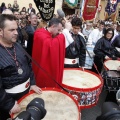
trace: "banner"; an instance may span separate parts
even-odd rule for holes
[[[99,2],[99,0],[86,0],[84,6],[83,12],[83,16],[82,16],[85,21],[88,20],[93,20],[95,16],[98,6]]]
[[[78,1],[79,0],[64,0],[64,4],[65,4],[69,7],[73,9],[73,8],[77,7]]]
[[[54,11],[55,7],[55,0],[34,0],[35,3],[37,8],[38,8],[39,11],[41,16],[44,21],[48,21],[52,18],[53,18]]]
[[[106,13],[107,11],[108,16],[109,16],[114,13],[116,12],[117,4],[118,4],[118,0],[108,0],[108,2],[105,8]]]

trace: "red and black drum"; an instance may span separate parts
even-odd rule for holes
[[[69,93],[73,95],[76,100],[77,100],[79,104],[82,109],[85,108],[89,108],[97,104],[99,97],[100,94],[103,86],[103,80],[96,74],[88,70],[81,71],[83,70],[79,68],[75,68],[69,69],[71,68],[67,68],[63,70],[65,71],[64,72],[62,86],[67,90],[68,90]]]
[[[104,85],[106,90],[113,91],[118,91],[116,90],[120,89],[120,71],[117,71],[117,69],[120,65],[120,61],[118,60],[114,60],[108,59],[110,60],[106,60],[104,63],[105,70],[104,71],[102,74],[102,76],[104,80]]]
[[[37,97],[38,98],[42,98],[44,100],[45,104],[45,108],[47,112],[45,116],[42,120],[81,120],[81,115],[80,106],[78,106],[78,104],[76,100],[74,99],[72,95],[68,94],[68,93],[56,88],[44,88],[46,89],[42,89],[42,94],[40,94],[40,95],[33,92],[31,92],[18,101],[18,102],[20,105],[22,109],[21,112],[26,110],[26,107],[30,101],[31,101],[35,98]],[[14,114],[13,113],[12,118],[14,118],[18,115],[16,114]]]

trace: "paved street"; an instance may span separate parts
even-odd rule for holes
[[[101,107],[103,103],[105,100],[107,93],[106,91],[102,91],[102,93],[101,94],[97,105],[91,108],[89,108],[81,110],[81,120],[96,120],[96,117],[100,115],[101,113]]]

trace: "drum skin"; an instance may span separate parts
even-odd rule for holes
[[[103,80],[101,76],[99,76],[96,74],[88,70],[81,71],[83,70],[80,68],[65,68],[64,71],[62,86],[67,90],[69,91],[69,93],[73,95],[76,100],[77,100],[79,104],[81,109],[87,108],[91,108],[91,107],[96,105],[99,99],[99,96],[101,92],[103,85]],[[80,76],[77,76],[77,80],[74,80],[76,79],[76,75],[74,75],[78,72],[79,75],[80,73]],[[70,71],[70,75],[65,75],[66,73],[65,74],[66,70],[69,74]],[[91,86],[91,83],[88,83],[92,81],[93,81],[93,86]],[[67,78],[67,80],[65,80],[67,76],[71,78]],[[94,82],[92,79],[92,78],[95,78]],[[83,83],[87,80],[89,82]],[[96,86],[95,83],[96,85],[96,80],[98,81]],[[74,82],[69,84],[69,83],[70,82],[72,81]],[[74,83],[77,81],[77,84]],[[83,75],[87,75],[87,77],[85,76]],[[68,82],[64,82],[67,81],[68,81]],[[72,73],[73,71],[73,75]],[[82,86],[83,84],[83,88]],[[75,79],[74,78],[75,76]]]
[[[26,109],[27,104],[36,97],[39,97],[43,99],[45,103],[45,108],[47,111],[46,115],[45,116],[42,120],[81,120],[81,113],[79,105],[78,107],[78,102],[74,99],[72,95],[67,93],[67,92],[64,91],[56,88],[43,88],[42,90],[42,94],[39,95],[35,93],[32,91],[30,91],[30,93],[21,98],[18,102],[21,107],[22,107],[22,111],[21,112]],[[18,114],[12,114],[11,117],[14,118]]]
[[[116,60],[108,59],[104,62],[104,68],[107,70],[117,70],[117,69],[120,65],[120,60]]]

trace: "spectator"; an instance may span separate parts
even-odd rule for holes
[[[28,55],[32,55],[33,39],[33,36],[35,31],[37,27],[37,16],[35,14],[31,14],[29,20],[30,20],[30,24],[25,28],[27,29],[25,29],[28,35],[28,39],[27,48],[27,52],[30,54]]]
[[[92,31],[93,30],[92,25],[92,23],[88,22],[86,22],[86,26],[84,27],[82,32],[86,39],[87,41],[89,36],[89,35]]]
[[[95,46],[95,45],[99,38],[100,39],[103,35],[103,29],[105,25],[105,23],[104,22],[100,22],[99,27],[98,28],[93,30],[89,35],[88,39],[88,43],[86,44],[89,44],[93,46]]]
[[[20,19],[20,13],[18,11],[14,11],[13,13],[18,20]]]
[[[26,19],[26,12],[24,11],[20,11],[21,19]]]
[[[116,29],[117,33],[118,33],[112,41],[113,42],[111,42],[114,47],[120,48],[120,23],[117,23],[117,28]]]
[[[8,10],[9,8],[12,12],[13,10],[13,9],[10,3],[8,5]]]
[[[6,8],[6,6],[4,2],[3,2],[0,7],[0,13],[2,13]]]
[[[36,14],[36,12],[34,8],[32,7],[32,3],[29,3],[28,13],[31,14],[32,11],[34,14]]]
[[[27,12],[26,9],[26,7],[23,7],[21,11]]]
[[[14,0],[13,8],[13,12],[16,11],[18,12],[19,10],[19,6],[17,2],[17,0]]]

